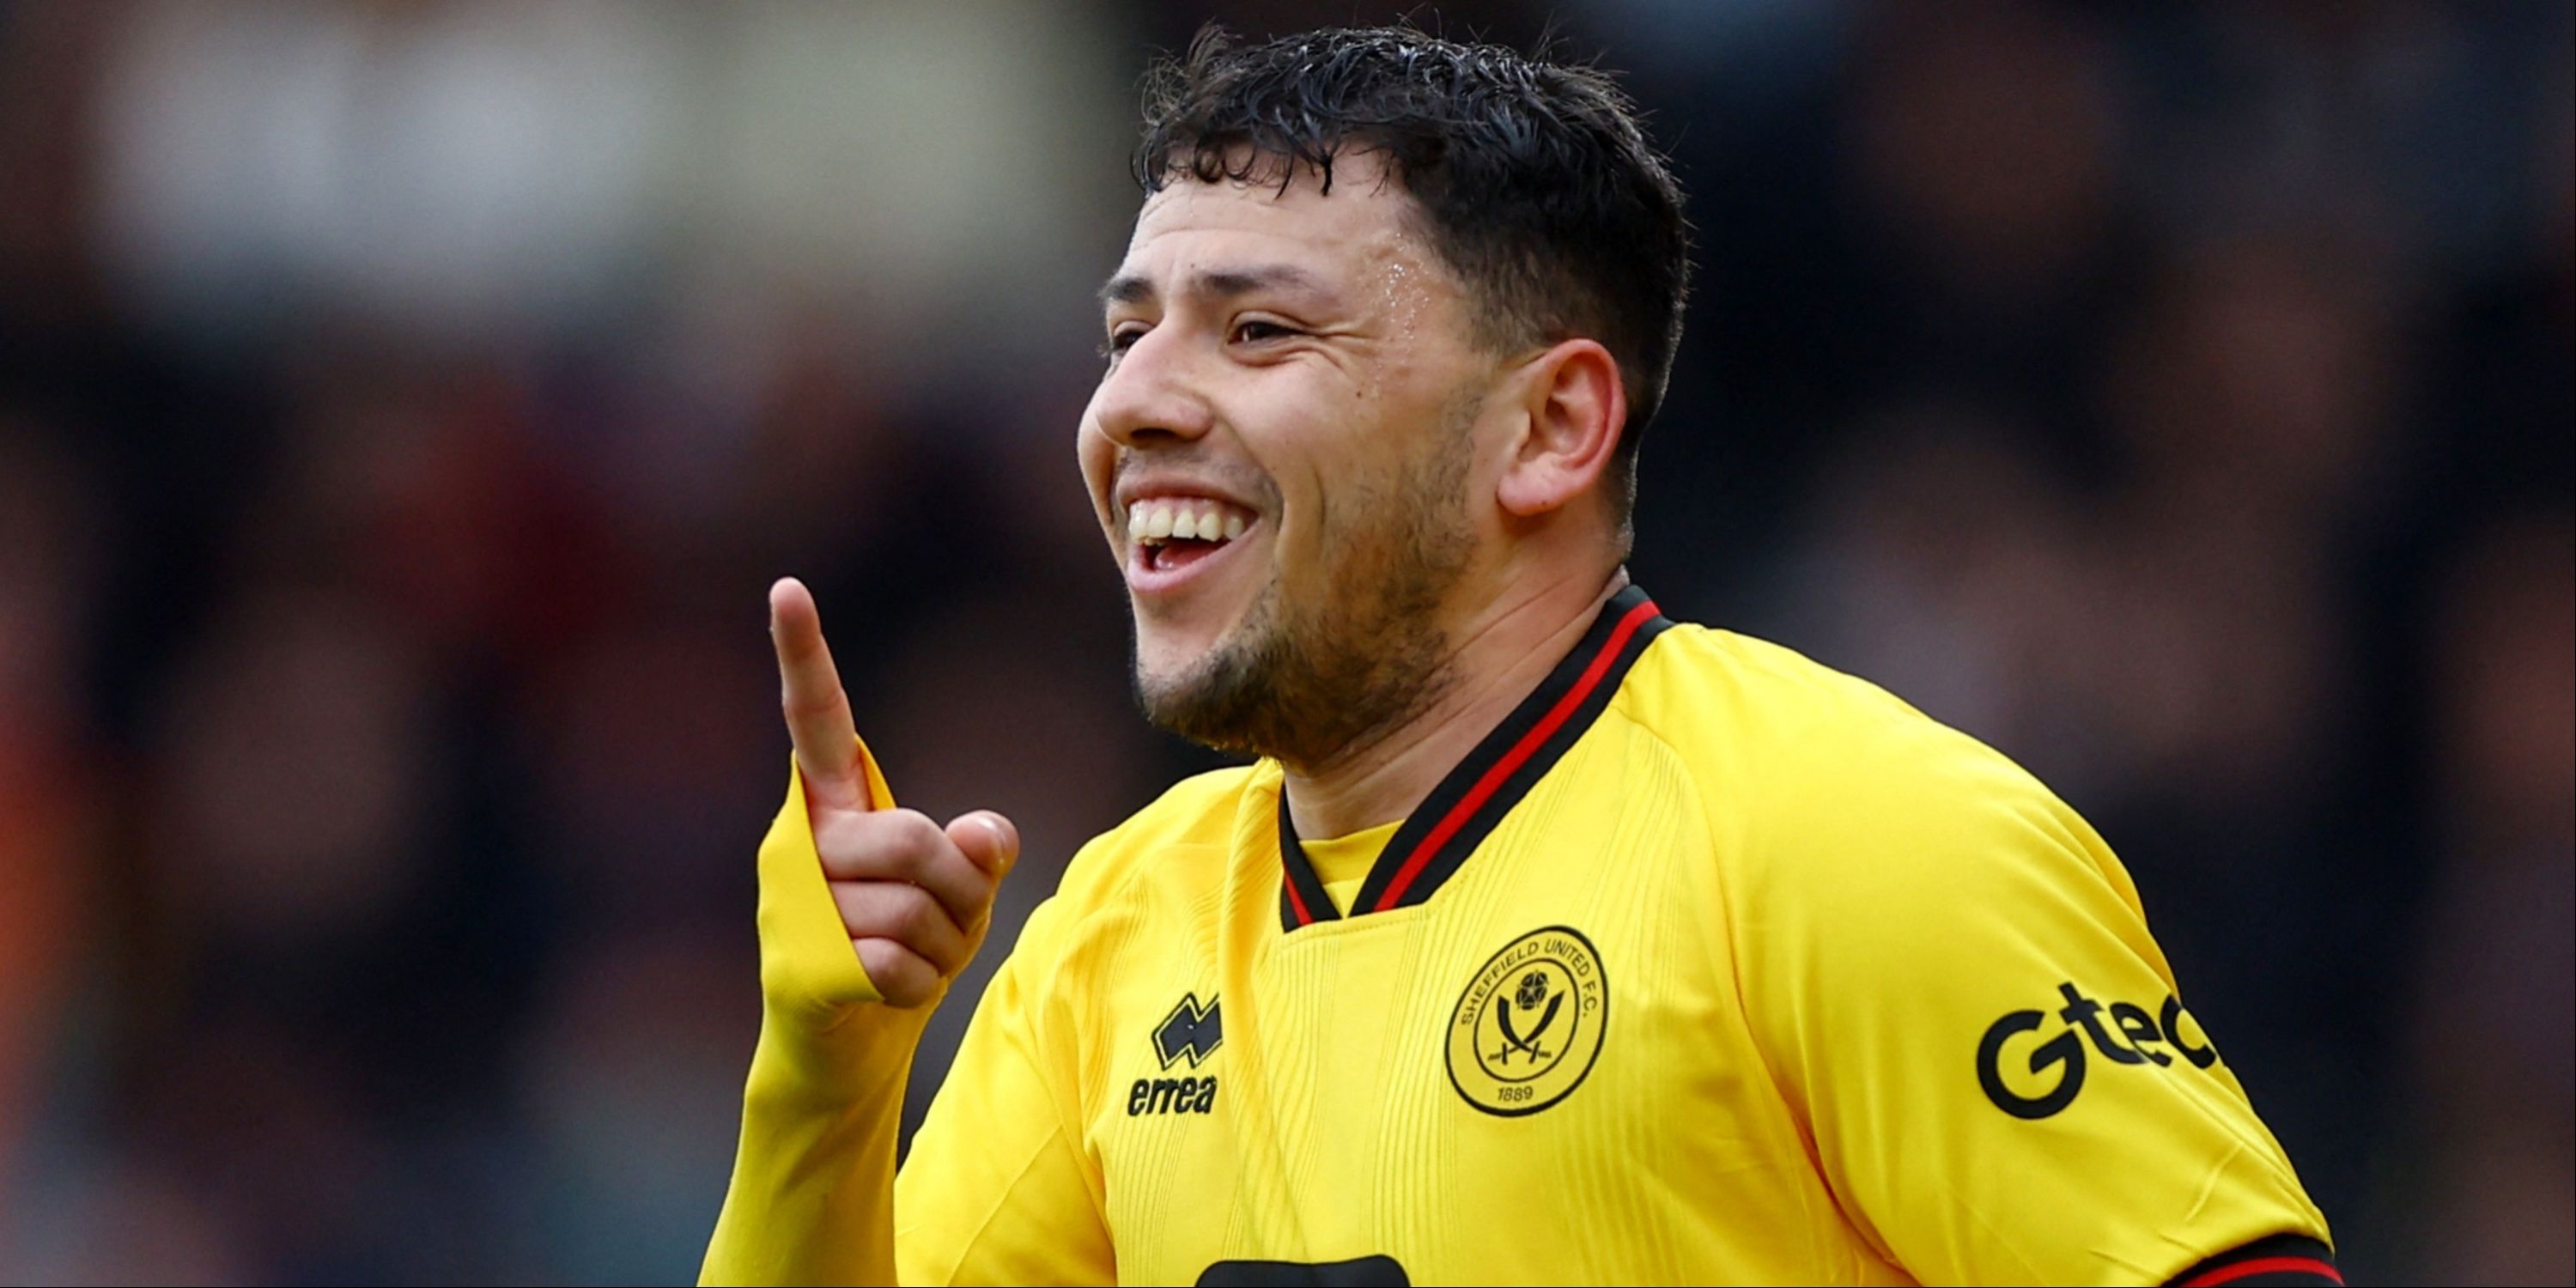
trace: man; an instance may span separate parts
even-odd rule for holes
[[[1604,76],[1397,30],[1323,32],[1240,49],[1206,39],[1155,77],[1137,169],[1148,194],[1124,262],[1103,291],[1107,369],[1078,432],[1081,469],[1133,602],[1136,688],[1156,723],[1258,763],[1193,778],[1083,850],[997,973],[899,1180],[893,1155],[905,1072],[929,1006],[974,950],[1016,834],[989,811],[941,825],[899,810],[857,737],[805,589],[782,581],[771,600],[797,772],[760,859],[764,1013],[734,1180],[703,1271],[707,1280],[994,1282],[2334,1282],[2325,1224],[2177,990],[2120,864],[2078,816],[2006,759],[1868,685],[1756,640],[1668,621],[1623,572],[1636,449],[1673,361],[1687,270],[1679,191]]]

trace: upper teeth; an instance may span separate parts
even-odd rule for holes
[[[1226,542],[1240,536],[1249,524],[1244,512],[1227,503],[1202,498],[1143,500],[1130,505],[1128,527],[1130,538],[1149,543],[1183,539]]]

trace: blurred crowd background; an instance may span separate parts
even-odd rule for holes
[[[1124,167],[1142,64],[1213,16],[1253,36],[1397,11],[1345,3],[147,3],[0,3],[0,1281],[673,1281],[691,1278],[725,1183],[756,1015],[751,862],[787,769],[762,595],[781,573],[813,583],[865,731],[911,805],[1007,811],[1028,837],[997,945],[1085,840],[1208,760],[1144,727],[1126,698],[1124,597],[1077,485],[1071,435],[1098,367],[1093,288],[1119,258],[1137,197]],[[1674,615],[1769,636],[1871,678],[2027,763],[2097,824],[2130,866],[2190,999],[2329,1213],[2356,1281],[2567,1282],[2576,1276],[2570,961],[2576,822],[2575,211],[2569,5],[2415,0],[1914,4],[1785,0],[1416,5],[1435,30],[1559,48],[1624,70],[1693,195],[1700,275],[1672,401],[1645,445],[1636,575]],[[925,1102],[998,947],[942,1012],[912,1095]]]

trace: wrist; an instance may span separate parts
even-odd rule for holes
[[[806,1112],[841,1109],[860,1104],[883,1103],[891,1110],[899,1105],[906,1074],[934,1007],[901,1009],[876,1001],[823,1008],[807,1004],[766,1004],[746,1096],[765,1107]]]

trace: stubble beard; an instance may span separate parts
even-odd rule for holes
[[[1362,489],[1323,515],[1329,564],[1322,581],[1337,593],[1331,602],[1294,602],[1274,576],[1238,626],[1201,658],[1172,676],[1148,676],[1139,661],[1133,672],[1139,704],[1154,725],[1216,751],[1275,758],[1294,771],[1313,772],[1365,748],[1430,707],[1454,684],[1453,653],[1437,612],[1470,563],[1474,546],[1464,494],[1472,450],[1463,418],[1454,410],[1435,450],[1381,488]]]

